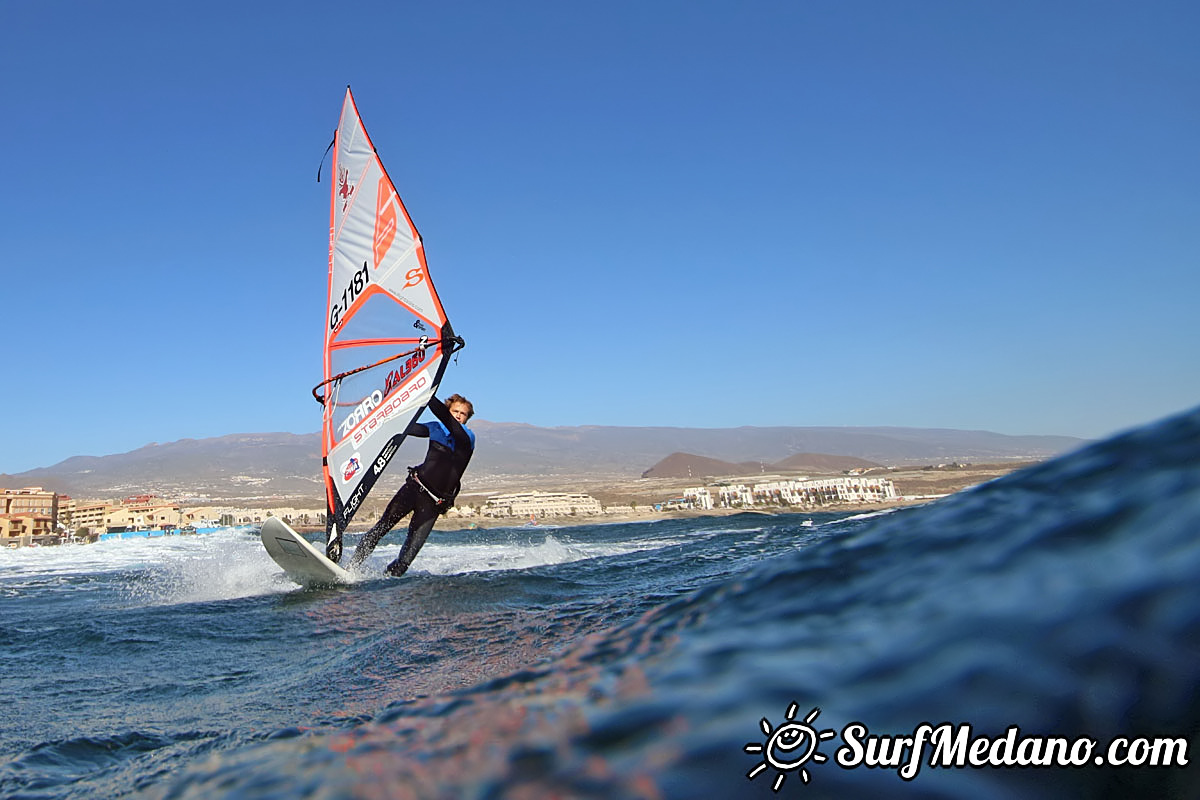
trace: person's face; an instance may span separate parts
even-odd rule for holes
[[[469,416],[468,405],[461,403],[455,403],[450,407],[449,412],[453,418],[457,420],[461,426],[461,424],[465,424]]]

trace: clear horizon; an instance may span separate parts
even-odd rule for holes
[[[216,3],[195,6],[143,2],[7,4],[0,11],[0,82],[10,115],[0,140],[12,157],[2,203],[7,373],[0,473],[17,474],[79,455],[111,455],[158,443],[248,431],[313,432],[321,423],[309,390],[320,378],[330,191],[327,159],[314,182],[349,83],[369,132],[423,238],[434,282],[466,348],[449,368],[442,389],[471,397],[481,418],[553,426],[699,427],[920,427],[1098,439],[1190,409],[1200,400],[1195,299],[1200,293],[1200,197],[1199,6],[1182,2],[965,4],[664,2],[594,6],[537,2],[417,7],[366,1],[338,26],[317,3]]]

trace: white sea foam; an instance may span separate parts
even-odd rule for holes
[[[414,570],[440,575],[461,574],[501,570],[520,570],[575,562],[589,559],[621,555],[681,545],[685,540],[677,539],[632,540],[616,542],[579,542],[560,536],[549,535],[539,542],[500,540],[483,543],[441,543],[431,539],[424,547],[412,565]],[[387,544],[379,547],[363,567],[367,574],[382,573],[384,567],[400,553],[401,544]]]
[[[726,528],[709,530],[705,530],[702,535],[707,538],[715,538],[724,535],[737,534],[739,535],[764,532],[765,528]]]
[[[21,591],[22,586],[54,580],[61,581],[63,591],[86,589],[87,584],[68,579],[82,576],[121,573],[122,596],[137,605],[169,605],[226,600],[299,590],[270,558],[255,534],[231,529],[201,535],[109,540],[93,544],[21,549],[0,552],[0,593]],[[532,541],[514,531],[484,542],[438,542],[436,535],[427,543],[412,566],[415,571],[446,575],[503,570],[522,570],[684,545],[686,539],[633,538],[621,541],[577,541],[561,531],[539,531]],[[360,571],[366,579],[382,576],[384,567],[400,553],[400,541],[379,546]],[[731,529],[705,535],[736,532]]]
[[[116,571],[153,565],[176,559],[179,555],[210,547],[219,542],[222,549],[247,538],[244,534],[227,531],[219,531],[211,534],[184,537],[174,536],[101,541],[93,544],[19,548],[0,552],[0,579],[42,575],[83,575]]]
[[[290,582],[285,585],[276,580],[282,575],[253,535],[232,529],[194,536],[167,536],[146,538],[106,540],[92,544],[18,549],[0,553],[0,588],[17,591],[23,586],[58,581],[62,590],[87,590],[89,583],[71,579],[116,573],[128,600],[140,604],[162,605],[238,598],[294,588]]]
[[[841,522],[863,520],[887,515],[896,512],[899,508],[888,508],[881,510],[852,515],[835,520],[835,522]]]

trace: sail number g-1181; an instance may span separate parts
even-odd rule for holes
[[[370,282],[368,266],[365,262],[362,268],[354,272],[350,280],[341,294],[340,301],[330,307],[330,329],[336,329],[342,320],[342,316],[347,312],[354,301],[362,292]]]

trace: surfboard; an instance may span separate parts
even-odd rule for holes
[[[260,537],[265,548],[272,558],[285,572],[290,579],[301,586],[323,586],[350,583],[354,582],[354,575],[325,557],[323,553],[278,518],[270,516],[262,526]]]

